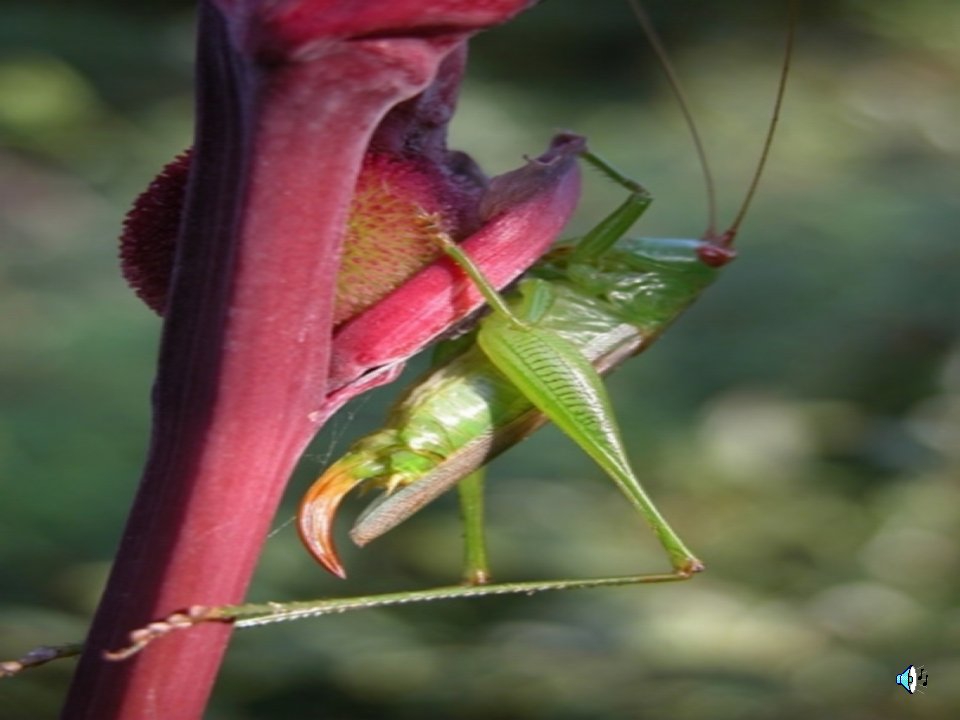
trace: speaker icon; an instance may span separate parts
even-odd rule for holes
[[[908,665],[906,670],[897,675],[897,685],[899,685],[905,690],[912,695],[917,691],[917,683],[919,682],[926,688],[928,675],[922,667],[918,670],[916,666],[912,665]]]

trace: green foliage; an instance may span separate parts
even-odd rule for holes
[[[467,602],[349,615],[237,634],[209,718],[625,718],[949,717],[960,711],[956,568],[960,493],[956,488],[960,374],[957,198],[959,51],[952,35],[960,10],[948,2],[808,2],[781,131],[756,205],[740,237],[741,258],[657,347],[610,378],[611,390],[634,462],[659,505],[708,565],[708,572],[685,584]],[[117,4],[58,11],[57,27],[32,3],[12,2],[0,38],[0,232],[3,236],[0,341],[0,527],[0,657],[82,635],[135,488],[148,427],[148,398],[158,323],[121,284],[114,242],[125,206],[162,164],[190,142],[190,9],[148,11]],[[637,230],[650,235],[697,235],[703,230],[701,183],[687,135],[625,7],[553,2],[478,42],[454,140],[492,171],[507,169],[561,126],[589,135],[592,147],[641,180],[657,199]],[[657,565],[660,550],[589,461],[549,429],[497,462],[488,481],[491,560],[499,579],[628,573]],[[656,6],[716,165],[726,218],[742,196],[771,102],[780,46],[781,14],[760,2],[740,4],[734,17],[698,17],[701,5],[669,16],[677,3]],[[455,581],[461,552],[452,496],[350,559],[351,582],[337,582],[312,566],[288,525],[270,539],[251,599],[287,599],[422,587]],[[72,666],[63,662],[0,686],[0,717],[52,716]],[[337,435],[348,441],[379,420],[389,387],[320,437],[290,493],[294,501]],[[590,175],[578,229],[586,228],[622,197],[620,191]],[[892,678],[911,662],[932,673],[927,695],[908,698]]]

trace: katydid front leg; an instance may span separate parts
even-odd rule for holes
[[[621,490],[652,527],[666,551],[677,575],[688,576],[703,569],[703,565],[686,546],[650,500],[629,464],[612,407],[600,376],[579,349],[553,332],[537,327],[536,322],[549,308],[551,297],[549,286],[542,280],[526,281],[524,288],[523,318],[514,315],[496,290],[466,254],[446,235],[438,232],[438,238],[445,252],[466,272],[481,291],[495,313],[481,322],[477,339],[479,345],[489,359],[530,401],[588,454],[617,483]]]

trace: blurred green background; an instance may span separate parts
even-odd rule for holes
[[[347,615],[237,633],[208,715],[210,719],[409,718],[944,718],[960,714],[959,531],[960,346],[958,336],[960,241],[960,4],[943,0],[824,0],[804,3],[797,55],[770,169],[740,239],[741,256],[712,291],[651,351],[609,380],[635,463],[664,512],[710,568],[688,584],[460,602]],[[0,453],[0,658],[13,657],[35,645],[80,638],[97,599],[139,472],[149,427],[149,394],[159,321],[126,290],[117,271],[115,240],[125,208],[165,162],[191,142],[192,5],[188,2],[89,2],[76,5],[6,0],[0,13]],[[492,174],[515,166],[560,127],[587,134],[594,149],[643,182],[657,198],[641,225],[646,235],[698,235],[705,226],[702,181],[676,106],[624,4],[553,0],[477,40],[451,144],[472,152]],[[490,485],[490,538],[497,577],[515,579],[630,573],[664,567],[659,548],[611,484],[558,432],[549,429],[494,463]],[[656,2],[650,8],[685,82],[715,165],[725,220],[741,200],[771,107],[786,12],[781,2]],[[298,495],[333,452],[378,423],[400,384],[355,403],[325,430],[301,465],[251,591],[251,599],[290,599],[432,586],[457,579],[460,548],[454,498],[448,497],[363,552],[342,543],[351,578],[343,583],[323,574],[303,552],[288,521]],[[53,717],[73,667],[68,660],[0,684],[0,719]],[[575,230],[588,227],[622,197],[621,191],[590,175]],[[925,666],[931,677],[925,695],[907,696],[893,679],[910,663]]]

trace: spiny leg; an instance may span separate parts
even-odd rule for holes
[[[630,576],[515,582],[471,586],[463,585],[359,597],[286,602],[282,603],[273,602],[227,606],[193,606],[130,632],[128,646],[104,653],[107,660],[125,660],[142,650],[150,643],[175,631],[186,629],[208,622],[229,622],[240,628],[257,626],[359,610],[426,602],[516,594],[530,595],[550,591],[676,582],[685,578],[674,573]]]
[[[664,573],[627,576],[514,582],[442,587],[419,591],[410,591],[358,597],[282,602],[253,603],[227,606],[190,606],[128,633],[128,645],[102,654],[106,660],[120,661],[128,659],[156,640],[174,632],[210,622],[228,622],[239,628],[258,626],[360,610],[437,601],[517,594],[531,595],[551,591],[668,583],[683,580],[687,577],[676,573]],[[76,656],[82,651],[82,645],[75,644],[56,648],[40,648],[26,656],[31,658],[40,653],[44,658],[38,662],[12,661],[0,662],[0,678],[15,674],[24,669],[50,660]]]

